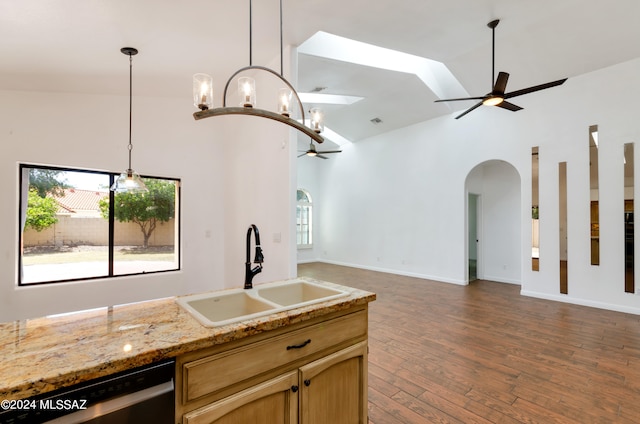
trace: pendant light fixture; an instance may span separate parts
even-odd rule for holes
[[[144,192],[149,191],[142,180],[139,174],[132,169],[131,159],[132,155],[132,116],[132,56],[137,54],[138,50],[132,47],[123,47],[121,50],[122,53],[129,56],[129,123],[128,163],[128,168],[119,176],[111,187],[111,191],[120,192]]]
[[[212,78],[208,75],[199,73],[194,75],[193,82],[193,89],[194,105],[201,110],[192,114],[196,120],[215,116],[230,115],[246,115],[272,119],[290,126],[305,134],[318,143],[322,143],[324,140],[320,133],[325,124],[316,122],[312,123],[313,129],[306,126],[305,116],[303,106],[295,89],[283,76],[282,6],[282,0],[279,1],[280,11],[280,73],[266,67],[253,65],[252,60],[252,0],[249,0],[249,66],[244,67],[233,73],[226,83],[222,97],[222,107],[212,109]],[[235,76],[249,70],[262,71],[272,74],[281,80],[287,86],[278,92],[278,112],[258,108],[256,100],[256,87],[255,80],[250,77],[242,77],[238,79],[238,93],[239,97],[238,106],[227,107],[227,92],[230,84]],[[300,121],[291,118],[291,107],[294,97],[298,104],[300,111]]]

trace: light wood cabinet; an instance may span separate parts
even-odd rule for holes
[[[176,392],[176,422],[184,424],[219,424],[246,423],[363,424],[367,422],[367,309],[366,305],[252,336],[212,348],[187,354],[177,359]]]
[[[300,393],[301,418],[300,423],[309,424],[343,424],[366,423],[367,419],[367,348],[366,342],[362,342],[340,351],[302,367],[300,371],[301,388]]]
[[[298,372],[290,372],[279,377],[267,381],[256,386],[185,414],[183,424],[228,424],[249,423],[280,424],[293,424],[298,422],[298,394],[292,388],[298,386]]]

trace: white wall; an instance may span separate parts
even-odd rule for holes
[[[254,223],[259,229],[261,245],[265,259],[262,272],[253,278],[253,285],[295,277],[297,273],[295,265],[295,190],[296,184],[295,157],[297,148],[296,137],[297,131],[271,120],[244,116],[225,116],[210,125],[221,125],[224,129],[222,148],[217,153],[223,157],[224,213],[224,235],[225,259],[224,288],[243,286],[245,277],[246,237],[249,226]],[[269,110],[277,110],[278,91],[284,84],[276,77],[266,72],[255,72],[250,75],[256,79],[257,107]],[[284,53],[284,70],[294,66],[291,62],[293,52],[286,46]],[[233,92],[227,95],[227,106],[235,105],[237,93]],[[253,261],[255,254],[255,239],[252,233],[249,259]],[[279,70],[279,58],[266,66]]]
[[[640,140],[639,108],[636,100],[640,95],[637,76],[640,72],[640,58],[632,61],[568,80],[563,86],[513,99],[524,110],[514,113],[496,108],[481,108],[457,121],[450,115],[354,143],[321,169],[324,189],[319,210],[323,225],[320,230],[321,260],[329,262],[394,272],[462,284],[466,283],[466,204],[465,177],[477,165],[490,160],[502,160],[512,165],[520,176],[521,194],[517,212],[520,216],[519,229],[508,230],[519,245],[516,256],[506,256],[494,265],[512,272],[503,279],[522,284],[522,294],[612,309],[640,313],[637,295],[624,293],[622,144]],[[600,134],[601,266],[590,266],[588,127],[598,124]],[[569,295],[559,295],[558,178],[559,161],[568,161],[568,233]],[[531,271],[531,149],[540,145],[540,272]]]
[[[236,287],[244,283],[244,273],[246,257],[246,234],[250,224],[254,224],[259,228],[261,245],[265,259],[262,272],[254,277],[253,284],[283,279],[294,276],[290,273],[291,250],[290,238],[295,229],[292,205],[295,195],[290,188],[290,155],[295,152],[296,145],[288,140],[290,135],[288,127],[270,120],[237,116],[222,117],[229,125],[252,119],[251,125],[234,128],[235,137],[230,137],[222,152],[225,158],[224,172],[225,224],[224,228],[226,256],[225,287]],[[251,241],[250,261],[255,258],[254,237],[252,234]]]
[[[288,130],[277,124],[250,117],[213,118],[195,122],[189,92],[182,99],[133,97],[133,166],[139,172],[146,175],[177,177],[182,179],[182,270],[177,272],[31,287],[17,287],[18,239],[18,166],[20,162],[121,172],[127,164],[128,120],[128,96],[88,95],[64,93],[20,92],[0,91],[0,189],[5,197],[0,213],[0,322],[31,317],[227,287],[239,287],[243,284],[245,235],[248,224],[255,223],[260,227],[266,260],[265,269],[254,281],[261,282],[291,277],[290,263],[294,254],[290,241],[291,200],[290,185],[292,161]],[[281,233],[281,243],[273,243],[274,233]]]

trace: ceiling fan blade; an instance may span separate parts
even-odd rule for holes
[[[470,97],[462,98],[446,99],[442,99],[436,100],[433,102],[443,102],[454,101],[473,100],[480,100],[484,99],[484,96],[480,96],[482,97]]]
[[[327,159],[329,158],[320,154],[316,154],[318,155],[314,156],[322,159]]]
[[[305,153],[302,154],[297,156],[299,158],[307,155],[306,151]]]
[[[522,109],[524,109],[523,108],[512,103],[505,101],[504,101],[499,104],[495,106],[512,111],[518,111]]]
[[[511,98],[526,94],[561,85],[568,79],[566,78],[559,80],[527,88],[507,93],[504,96],[505,99]]]
[[[495,95],[503,95],[505,92],[507,83],[509,76],[509,74],[505,72],[499,72],[497,79],[493,88],[492,94]]]
[[[479,107],[483,104],[482,102],[478,102],[478,103],[471,107],[461,114],[455,117],[455,119],[458,119],[462,117],[475,109]]]
[[[316,153],[320,154],[324,154],[337,153],[343,152],[340,150],[336,150],[332,151],[319,151]]]

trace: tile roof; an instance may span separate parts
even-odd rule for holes
[[[68,188],[64,190],[64,196],[53,196],[59,206],[58,213],[75,213],[78,211],[94,211],[99,212],[99,200],[109,196],[109,191],[83,190],[72,188]]]

